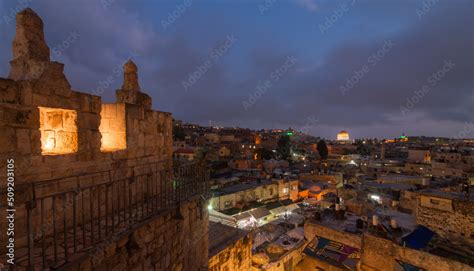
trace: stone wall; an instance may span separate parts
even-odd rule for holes
[[[441,271],[448,270],[455,270],[462,271],[472,270],[472,267],[467,265],[447,258],[443,258],[432,254],[421,251],[399,246],[391,241],[389,240],[373,236],[369,234],[364,234],[360,266],[362,270],[395,270],[395,266],[398,265],[396,260],[416,266],[425,270]]]
[[[473,270],[470,266],[455,260],[439,256],[422,251],[400,246],[390,240],[374,236],[368,233],[360,234],[354,234],[337,230],[315,223],[305,223],[305,236],[308,240],[312,240],[316,235],[344,244],[361,249],[361,258],[359,264],[359,270],[396,270],[397,261],[401,261],[427,270],[441,271],[446,270]],[[304,261],[304,266],[315,266],[315,264],[322,267],[326,263],[310,258]],[[326,264],[328,270],[339,270],[337,267]]]
[[[419,203],[417,207],[416,218],[417,223],[425,226],[436,232],[441,237],[440,241],[449,247],[455,247],[471,257],[474,257],[474,202],[469,200],[461,199],[455,197],[451,198],[438,195],[428,195],[420,195]]]
[[[404,211],[403,212],[412,214],[416,213],[416,209],[418,204],[418,196],[416,192],[406,191],[406,190],[401,192],[399,207],[400,211]]]
[[[101,120],[99,128],[101,135],[101,151],[113,151],[126,149],[126,132],[125,103],[119,103],[117,104],[102,104],[101,115]]]
[[[327,227],[311,221],[307,221],[305,224],[304,229],[305,238],[308,240],[313,240],[316,235],[321,237],[341,243],[356,248],[361,248],[362,244],[362,235],[354,234],[349,233],[342,230],[338,230]]]
[[[117,92],[117,104],[101,104],[101,97],[73,90],[63,72],[63,64],[50,61],[48,47],[44,40],[43,25],[40,17],[29,8],[17,14],[16,36],[13,45],[14,58],[11,62],[10,79],[0,78],[0,150],[1,170],[5,173],[6,159],[14,159],[15,171],[15,203],[16,213],[15,246],[19,248],[26,245],[26,203],[33,207],[32,218],[34,230],[41,228],[41,218],[50,222],[50,217],[41,216],[37,203],[37,198],[75,189],[140,175],[144,175],[153,180],[165,180],[164,188],[172,187],[172,179],[160,174],[172,171],[172,117],[170,113],[151,110],[152,99],[140,90],[136,65],[130,61],[124,65],[124,85]],[[159,270],[170,270],[173,263],[177,269],[190,270],[207,264],[207,237],[198,240],[193,237],[200,232],[205,235],[207,224],[207,211],[201,219],[196,219],[196,202],[181,207],[184,220],[178,221],[172,219],[170,214],[145,224],[121,243],[113,244],[106,251],[115,251],[118,255],[106,257],[97,264],[110,267],[118,260],[124,264],[118,267],[126,269],[143,264],[147,268],[154,265]],[[67,132],[75,131],[77,144],[63,153],[45,152],[45,139],[42,143],[42,133],[51,130],[41,120],[40,108],[46,108],[51,112],[72,112],[76,120],[66,123]],[[116,124],[125,126],[117,131],[126,140],[119,149],[103,149],[101,127],[109,126],[109,134]],[[5,213],[5,174],[2,174],[0,185],[0,212]],[[65,115],[52,113],[52,119],[58,115],[56,128],[63,132]],[[123,115],[123,121],[116,123],[107,112],[110,108],[115,110],[115,116]],[[106,200],[103,196],[100,202],[94,197],[94,205],[103,207]],[[6,219],[0,219],[0,228],[6,228]],[[4,244],[6,236],[0,234],[0,243]],[[155,247],[161,254],[143,246]],[[3,257],[5,248],[1,246],[0,252]],[[50,206],[46,206],[45,210],[51,210]],[[107,125],[101,121],[108,121]]]
[[[181,212],[183,219],[174,219],[174,212],[167,212],[140,225],[132,232],[127,235],[118,236],[110,241],[96,247],[89,257],[77,264],[69,266],[68,270],[158,270],[197,270],[207,266],[208,252],[208,216],[206,208],[200,208],[195,200],[181,205]]]
[[[224,247],[224,248],[214,255],[210,256],[208,263],[208,267],[210,271],[233,270],[250,270],[251,265],[252,247],[252,239],[249,233],[236,241]],[[237,233],[234,234],[238,235]]]

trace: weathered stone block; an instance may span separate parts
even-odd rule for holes
[[[32,95],[32,104],[36,106],[47,106],[48,104],[48,97],[40,94],[34,93]]]
[[[1,81],[0,79],[0,102],[7,103],[17,103],[20,101],[20,97],[18,88],[14,81],[10,80],[6,80],[2,79]]]
[[[22,154],[29,154],[31,153],[30,138],[30,130],[28,129],[18,129],[16,130],[17,142],[17,147],[18,151]]]
[[[0,136],[0,153],[2,153],[2,154],[11,152],[15,151],[17,144],[16,145],[16,140],[15,129],[14,129],[10,127],[3,127],[2,136]]]
[[[100,116],[96,114],[92,113],[82,113],[80,114],[79,114],[77,119],[78,123],[78,128],[83,128],[87,129],[98,130],[99,129],[100,121]]]

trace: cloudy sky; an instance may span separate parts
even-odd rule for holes
[[[75,90],[101,95],[104,102],[114,102],[115,91],[123,83],[117,69],[128,59],[132,57],[139,67],[141,89],[153,97],[153,107],[158,110],[172,112],[175,118],[194,123],[257,128],[288,128],[302,129],[314,135],[332,138],[342,129],[349,131],[353,137],[395,137],[403,133],[410,135],[457,136],[462,133],[474,138],[474,0],[428,0],[422,1],[400,0],[346,1],[324,0],[83,0],[1,0],[0,5],[0,77],[7,77],[15,27],[13,13],[27,6],[32,7],[44,20],[46,37],[53,59],[65,64],[65,73]]]

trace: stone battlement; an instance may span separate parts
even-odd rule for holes
[[[49,48],[44,38],[42,19],[29,8],[17,14],[16,34],[13,43],[13,56],[9,78],[0,78],[0,160],[14,159],[15,209],[15,244],[18,249],[28,247],[32,254],[22,258],[34,256],[32,264],[22,259],[21,266],[59,266],[68,263],[69,250],[87,252],[105,240],[107,253],[97,253],[77,264],[82,271],[94,268],[128,270],[132,268],[170,270],[175,269],[193,270],[207,264],[207,214],[205,204],[195,198],[182,198],[202,192],[201,183],[205,183],[202,172],[195,169],[187,171],[188,176],[182,179],[173,178],[172,155],[172,117],[170,113],[152,110],[152,99],[140,89],[138,75],[138,69],[135,63],[128,61],[124,66],[124,79],[122,87],[116,93],[116,103],[108,104],[102,103],[101,97],[73,90],[63,72],[64,64],[50,61]],[[5,212],[6,193],[4,187],[0,187],[0,211]],[[1,219],[0,228],[6,228],[6,219]],[[58,247],[61,237],[67,249]],[[0,243],[6,243],[6,235],[1,235]],[[54,250],[55,255],[39,256]],[[0,253],[5,256],[5,247],[1,246]],[[163,244],[163,238],[174,239]],[[153,251],[144,244],[156,247]],[[3,172],[6,166],[4,161],[1,166]],[[58,259],[56,249],[62,253]],[[119,244],[112,240],[124,240]],[[178,215],[172,215],[176,208]],[[166,222],[161,222],[164,215]],[[122,238],[125,233],[129,238]]]

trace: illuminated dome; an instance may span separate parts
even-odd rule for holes
[[[349,134],[348,132],[343,130],[344,131],[339,132],[337,135],[337,140],[340,141],[345,141],[350,140]]]

